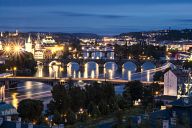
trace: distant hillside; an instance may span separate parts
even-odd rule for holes
[[[123,33],[118,36],[119,37],[125,36],[129,36],[139,39],[145,39],[149,37],[149,35],[153,33],[154,34],[156,35],[151,38],[155,38],[158,41],[162,41],[167,40],[171,41],[186,40],[192,40],[192,29],[184,29],[182,30],[162,30],[156,31],[140,32],[135,32]]]

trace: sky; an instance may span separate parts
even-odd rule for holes
[[[125,32],[138,31],[146,31],[153,30],[166,29],[170,28],[175,29],[192,28],[192,0],[0,0],[0,31],[12,31],[16,29],[27,32],[32,31],[60,32],[77,33],[84,33],[109,34],[117,34]]]

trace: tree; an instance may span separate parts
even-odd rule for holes
[[[88,86],[86,86],[86,95],[87,99],[86,104],[87,104],[86,107],[89,103],[89,101],[93,101],[94,103],[98,105],[100,103],[101,99],[108,103],[109,102],[109,98],[112,97],[116,96],[115,95],[114,87],[113,85],[108,83],[104,83],[100,84],[101,83],[94,82],[92,85]]]
[[[150,106],[154,104],[153,103],[154,98],[152,89],[150,88],[145,87],[143,90],[144,90],[143,94],[142,103],[142,104],[146,110],[147,106],[149,109],[153,106]]]
[[[66,86],[61,85],[58,85],[54,86],[51,92],[52,92],[52,96],[53,100],[48,104],[48,108],[49,112],[53,113],[53,112],[57,111],[60,115],[65,114],[66,114],[67,111],[70,107],[70,97],[66,88],[64,87]]]
[[[120,110],[116,112],[115,115],[116,119],[118,124],[121,124],[123,119],[123,111]]]
[[[87,111],[91,116],[96,118],[97,117],[100,115],[100,112],[97,106],[92,102],[90,102],[90,104],[88,106],[88,110]]]
[[[118,104],[115,97],[110,97],[109,102],[109,108],[110,112],[114,112],[118,110],[119,108]]]
[[[110,111],[109,106],[104,100],[101,100],[99,104],[99,109],[102,115],[107,115],[109,112]]]
[[[79,87],[74,87],[69,90],[69,94],[71,98],[71,108],[74,112],[78,112],[80,108],[84,107],[84,103],[86,99],[85,91],[83,90]]]
[[[27,100],[21,100],[23,101],[19,102],[18,109],[19,116],[21,117],[23,121],[28,122],[35,122],[33,121],[37,122],[40,118],[43,110],[43,105],[42,101],[29,99],[25,99]]]
[[[74,124],[76,121],[76,115],[70,108],[67,112],[66,116],[67,124]]]
[[[118,105],[119,109],[123,109],[130,108],[132,106],[131,102],[131,98],[130,100],[126,100],[122,95],[117,95],[116,97],[116,101]],[[129,98],[127,97],[126,97],[127,99]],[[130,95],[129,94],[129,96],[130,96]]]
[[[25,53],[21,53],[21,55],[13,55],[9,56],[9,59],[7,60],[6,61],[7,68],[10,68],[17,67],[18,70],[25,70],[27,69],[33,72],[35,71],[35,66],[36,68],[37,64],[34,58],[32,53],[24,52]]]
[[[159,71],[155,73],[153,77],[153,80],[156,81],[163,81],[164,75],[165,74],[161,71]]]
[[[123,96],[127,104],[128,108],[129,108],[133,105],[133,101],[130,93],[130,88],[128,87],[126,87],[124,93],[123,91]]]
[[[126,95],[130,93],[132,101],[135,101],[139,99],[142,99],[143,93],[143,84],[139,81],[132,81],[128,83],[125,87],[124,95]]]

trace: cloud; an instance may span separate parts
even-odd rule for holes
[[[134,17],[132,16],[122,15],[118,14],[120,15],[116,14],[101,14],[91,13],[87,13],[73,12],[69,12],[59,11],[55,11],[51,13],[62,16],[77,17],[96,17],[101,18],[112,19],[125,18],[130,17]]]
[[[192,19],[177,19],[176,21],[189,23],[192,23]]]

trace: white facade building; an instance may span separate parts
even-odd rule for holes
[[[42,44],[49,45],[56,44],[56,41],[51,37],[53,36],[47,36],[42,40]]]
[[[2,42],[0,40],[0,50],[3,50]]]
[[[33,51],[31,39],[30,34],[26,43],[25,41],[25,51],[32,53],[33,53]]]
[[[39,59],[44,59],[44,54],[43,50],[36,50],[34,53],[34,59],[38,60]]]
[[[188,90],[186,88],[186,83],[188,83],[188,73],[180,71],[181,70],[174,71],[171,70],[167,71],[164,75],[164,95],[171,96],[177,96],[184,95],[186,94]]]
[[[177,96],[177,78],[175,74],[170,70],[168,71],[164,74],[164,95],[175,96]]]

